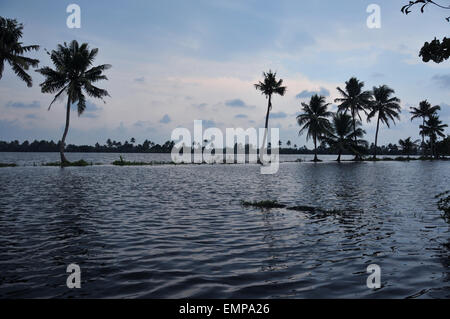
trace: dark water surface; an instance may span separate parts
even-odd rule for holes
[[[450,162],[409,162],[351,163],[330,163],[282,163],[277,175],[261,175],[258,165],[230,165],[127,167],[99,166],[80,168],[30,167],[0,168],[0,298],[31,297],[45,298],[49,297],[244,298],[398,298],[450,298],[450,239],[449,224],[442,219],[436,208],[435,195],[449,188]],[[292,206],[305,205],[343,211],[332,216],[278,209],[267,211],[242,207],[239,201],[275,199]],[[66,266],[72,263],[80,265],[82,273],[82,289],[71,290],[66,287]],[[366,287],[366,267],[371,264],[379,264],[382,274],[382,288],[374,291]]]

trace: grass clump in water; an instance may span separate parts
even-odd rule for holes
[[[18,164],[12,163],[0,163],[0,167],[16,167],[17,165]]]
[[[243,201],[241,202],[242,206],[247,207],[253,207],[270,209],[271,208],[285,208],[286,206],[287,205],[280,204],[278,201],[274,200],[268,200],[264,201],[252,201],[254,202]]]
[[[292,207],[289,207],[286,209],[294,211],[309,212],[315,212],[317,209],[315,207],[305,206],[296,206]]]
[[[438,205],[438,209],[442,211],[443,213],[443,217],[448,221],[450,221],[450,191],[447,191],[437,195],[435,198],[439,200],[437,204]]]
[[[61,162],[54,162],[46,163],[42,164],[42,166],[55,167],[82,167],[91,166],[94,164],[90,163],[89,163],[84,160],[78,160],[80,161],[70,162],[63,162],[61,165]]]
[[[296,206],[292,207],[288,207],[287,209],[293,211],[303,212],[316,214],[320,215],[327,216],[341,215],[347,213],[343,210],[334,209],[330,210],[325,210],[317,207],[305,206]]]
[[[155,161],[151,162],[138,162],[134,161],[134,162],[123,160],[125,159],[121,156],[120,155],[120,159],[116,161],[113,162],[112,165],[119,166],[144,166],[163,165],[176,165],[176,163],[172,162],[159,162]]]
[[[121,155],[119,160],[113,162],[112,165],[119,166],[141,166],[150,165],[150,163],[142,162],[135,162],[125,161],[123,157]]]

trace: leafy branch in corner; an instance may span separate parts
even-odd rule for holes
[[[434,197],[439,200],[437,204],[438,204],[438,208],[444,213],[443,216],[445,218],[450,221],[450,191],[446,191]]]
[[[411,9],[415,6],[420,5],[421,7],[420,9],[421,13],[424,13],[425,9],[428,5],[434,5],[442,9],[449,9],[450,11],[450,5],[448,6],[442,5],[432,0],[416,0],[414,1],[409,1],[409,3],[408,4],[403,6],[401,10],[404,14],[408,15],[408,14],[413,11]],[[450,22],[450,16],[445,19],[449,22]]]
[[[429,62],[431,60],[436,63],[440,63],[450,58],[450,39],[444,37],[442,41],[436,38],[429,42],[425,42],[424,46],[421,49],[419,55],[425,63]],[[401,12],[407,15],[411,12],[414,6],[420,6],[421,13],[424,13],[426,6],[433,5],[442,9],[450,10],[450,5],[445,6],[438,3],[432,0],[416,0],[414,1],[409,1],[409,3],[401,8]],[[450,23],[450,17],[447,17],[446,20]]]

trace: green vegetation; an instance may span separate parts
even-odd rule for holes
[[[439,210],[441,210],[443,212],[443,216],[446,220],[450,221],[450,191],[447,191],[437,195],[435,198],[438,199],[438,203],[437,203]]]
[[[364,82],[353,77],[345,83],[345,89],[336,88],[342,97],[334,100],[339,104],[337,113],[332,113],[327,110],[328,105],[323,96],[313,95],[308,105],[302,102],[302,113],[297,116],[297,122],[301,127],[300,134],[307,130],[307,139],[312,138],[314,142],[314,161],[318,161],[317,153],[330,154],[330,150],[338,153],[337,161],[340,162],[342,154],[354,153],[356,161],[362,161],[365,155],[372,152],[374,162],[378,154],[397,155],[406,155],[408,161],[413,153],[417,154],[419,148],[418,141],[413,141],[411,137],[399,141],[400,147],[390,144],[386,147],[377,147],[380,124],[384,124],[389,128],[391,123],[395,124],[395,121],[400,119],[400,99],[392,96],[396,91],[385,85],[374,87],[372,91],[363,91]],[[423,140],[420,148],[424,157],[428,149],[431,158],[439,159],[441,155],[450,155],[450,138],[445,136],[445,128],[449,126],[442,123],[437,113],[441,109],[439,105],[433,107],[425,99],[416,107],[411,108],[412,120],[419,118],[423,119],[419,130]],[[377,119],[375,142],[369,148],[367,142],[362,139],[366,132],[360,128],[362,120],[361,112],[365,114],[368,123],[373,118]],[[399,157],[395,160],[404,161],[403,157]],[[321,142],[321,146],[317,146],[317,141]],[[332,116],[332,123],[327,119]],[[439,137],[443,137],[442,141],[438,141]],[[382,161],[393,160],[386,158]],[[427,136],[429,141],[424,141]]]
[[[1,17],[0,18],[0,80],[2,77],[5,62],[11,65],[13,72],[30,87],[32,86],[32,77],[26,72],[30,67],[38,67],[39,60],[26,57],[22,55],[33,50],[36,51],[39,49],[39,45],[32,45],[24,46],[20,40],[23,35],[23,25],[14,19],[8,19]]]
[[[292,207],[289,207],[286,209],[295,211],[310,212],[314,212],[318,209],[317,208],[308,206],[296,206]]]
[[[145,166],[164,165],[176,165],[176,163],[172,162],[162,162],[158,161],[148,162],[138,162],[134,161],[134,162],[129,161],[125,161],[123,157],[121,156],[120,155],[120,159],[116,161],[113,162],[112,165],[119,166]]]
[[[417,151],[419,140],[412,141],[410,136],[408,138],[404,140],[400,139],[399,142],[399,144],[403,152],[403,153],[407,155],[408,161],[410,158],[410,156],[416,149]]]
[[[9,167],[15,167],[18,165],[14,163],[0,163],[0,168]]]
[[[324,138],[324,141],[334,150],[338,153],[337,162],[340,162],[342,153],[346,150],[349,150],[356,154],[358,153],[361,154],[368,145],[367,141],[360,139],[364,136],[365,132],[361,127],[360,129],[361,123],[360,121],[356,121],[356,131],[352,131],[352,118],[348,114],[342,113],[337,113],[333,115],[331,127]],[[356,145],[355,142],[355,135],[356,137]]]
[[[411,121],[415,119],[422,119],[422,126],[424,126],[427,119],[438,111],[440,110],[440,106],[436,106],[432,107],[430,103],[426,100],[424,100],[420,102],[418,107],[411,107],[410,110],[411,116],[412,114]],[[421,133],[422,141],[422,145],[425,144],[425,135],[422,131]]]
[[[263,82],[260,82],[254,85],[256,89],[262,93],[268,99],[268,103],[266,116],[265,123],[265,130],[262,144],[265,149],[268,128],[268,124],[270,112],[272,108],[272,97],[275,93],[283,97],[287,88],[283,84],[283,79],[277,80],[276,77],[276,72],[274,73],[270,69],[268,73],[264,72],[263,74],[264,78]]]
[[[331,210],[325,210],[320,208],[309,206],[297,206],[289,207],[286,205],[282,204],[275,200],[266,200],[264,201],[255,201],[251,202],[243,201],[242,200],[241,205],[245,207],[253,207],[263,209],[282,209],[284,208],[288,210],[316,214],[320,216],[332,216],[342,214],[344,214],[348,211],[344,210],[339,210],[335,209]]]
[[[109,95],[107,91],[92,85],[101,80],[108,80],[103,72],[111,67],[107,64],[91,67],[94,60],[98,53],[98,49],[94,49],[90,50],[87,43],[79,44],[75,39],[69,44],[58,45],[57,49],[52,51],[50,56],[55,68],[46,67],[36,70],[45,77],[44,82],[40,84],[42,93],[47,93],[56,94],[49,107],[57,100],[64,95],[67,95],[66,118],[65,129],[59,147],[62,166],[72,166],[66,158],[64,154],[65,141],[69,127],[71,105],[77,103],[78,115],[81,115],[86,109],[86,93],[89,97],[102,99]]]
[[[431,156],[433,156],[437,159],[439,158],[439,154],[437,152],[436,145],[438,136],[445,137],[444,133],[445,129],[449,125],[445,124],[442,124],[442,122],[439,118],[437,114],[432,114],[425,123],[425,125],[420,125],[421,134],[425,135],[429,137],[429,148],[431,152]]]
[[[356,122],[358,117],[361,122],[362,119],[359,112],[365,112],[366,114],[370,106],[372,98],[372,92],[368,91],[363,91],[364,82],[360,81],[357,78],[353,77],[348,81],[347,80],[344,90],[339,87],[337,87],[338,92],[340,93],[342,97],[335,99],[335,103],[341,103],[338,107],[338,111],[344,113],[349,112],[352,118],[353,123],[354,141],[355,145],[357,137],[356,134],[357,126]],[[361,154],[357,153],[355,155],[357,160],[361,158]]]
[[[425,63],[432,61],[438,64],[443,62],[450,58],[450,38],[443,37],[442,43],[439,39],[435,39],[429,42],[425,42],[425,43],[421,49],[419,55]],[[426,6],[435,6],[441,9],[446,10],[450,10],[450,5],[446,4],[440,4],[432,0],[409,0],[409,2],[401,8],[401,12],[407,15],[412,11],[413,7],[420,7],[420,12],[424,14]],[[446,17],[445,20],[450,23],[450,17]]]
[[[72,162],[67,162],[69,161],[63,162],[54,162],[46,163],[42,164],[42,166],[46,166],[65,167],[81,167],[92,166],[93,164],[94,163],[89,163],[83,160],[78,160],[80,161]]]
[[[317,141],[323,140],[323,137],[331,130],[331,126],[329,121],[327,118],[333,114],[327,110],[327,109],[330,104],[325,102],[325,97],[316,94],[311,97],[309,104],[301,103],[303,113],[297,116],[297,121],[299,126],[301,126],[300,134],[307,130],[307,141],[312,137],[314,144],[314,162],[318,162],[317,151]]]
[[[395,125],[395,119],[400,119],[399,113],[401,112],[400,100],[396,97],[392,97],[390,96],[396,92],[386,85],[383,85],[378,87],[374,87],[372,92],[374,100],[370,104],[369,108],[371,113],[368,114],[367,121],[369,122],[371,118],[378,116],[377,117],[377,125],[375,139],[375,145],[373,157],[376,158],[377,154],[377,146],[380,123],[384,123],[389,129],[390,125],[389,122],[392,121]]]
[[[344,214],[348,211],[343,210],[339,210],[335,209],[331,210],[325,210],[320,208],[307,206],[296,206],[292,207],[288,207],[287,209],[292,211],[296,211],[310,213],[316,214],[321,216],[321,217],[338,215],[340,214]]]
[[[274,208],[284,208],[287,206],[279,203],[275,200],[266,200],[264,201],[252,201],[254,202],[243,201],[241,202],[242,206],[247,207],[253,207],[269,209]]]
[[[133,161],[135,162],[127,161],[122,161],[118,160],[113,162],[112,165],[119,166],[147,166],[166,165],[177,165],[176,163],[170,162],[162,162],[158,161],[146,162],[139,162]]]

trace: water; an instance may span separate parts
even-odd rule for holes
[[[32,167],[0,168],[0,298],[95,297],[136,298],[331,298],[450,298],[450,239],[449,224],[442,219],[436,208],[435,195],[449,188],[450,162],[308,163],[293,163],[285,161],[276,175],[261,175],[258,165],[196,165],[136,167],[95,166],[80,168]],[[275,199],[291,206],[302,205],[341,210],[339,214],[328,216],[282,209],[264,210],[242,207],[239,201]],[[16,162],[22,165],[30,165],[34,162],[58,160],[58,154],[24,154],[0,153],[0,162]],[[66,286],[66,268],[71,262],[80,265],[82,272],[82,288],[70,290]],[[382,287],[377,290],[368,289],[366,267],[377,263],[381,268]],[[117,154],[67,154],[70,160],[83,158],[89,161],[109,163],[118,158]],[[127,160],[160,160],[169,154],[125,154]]]

